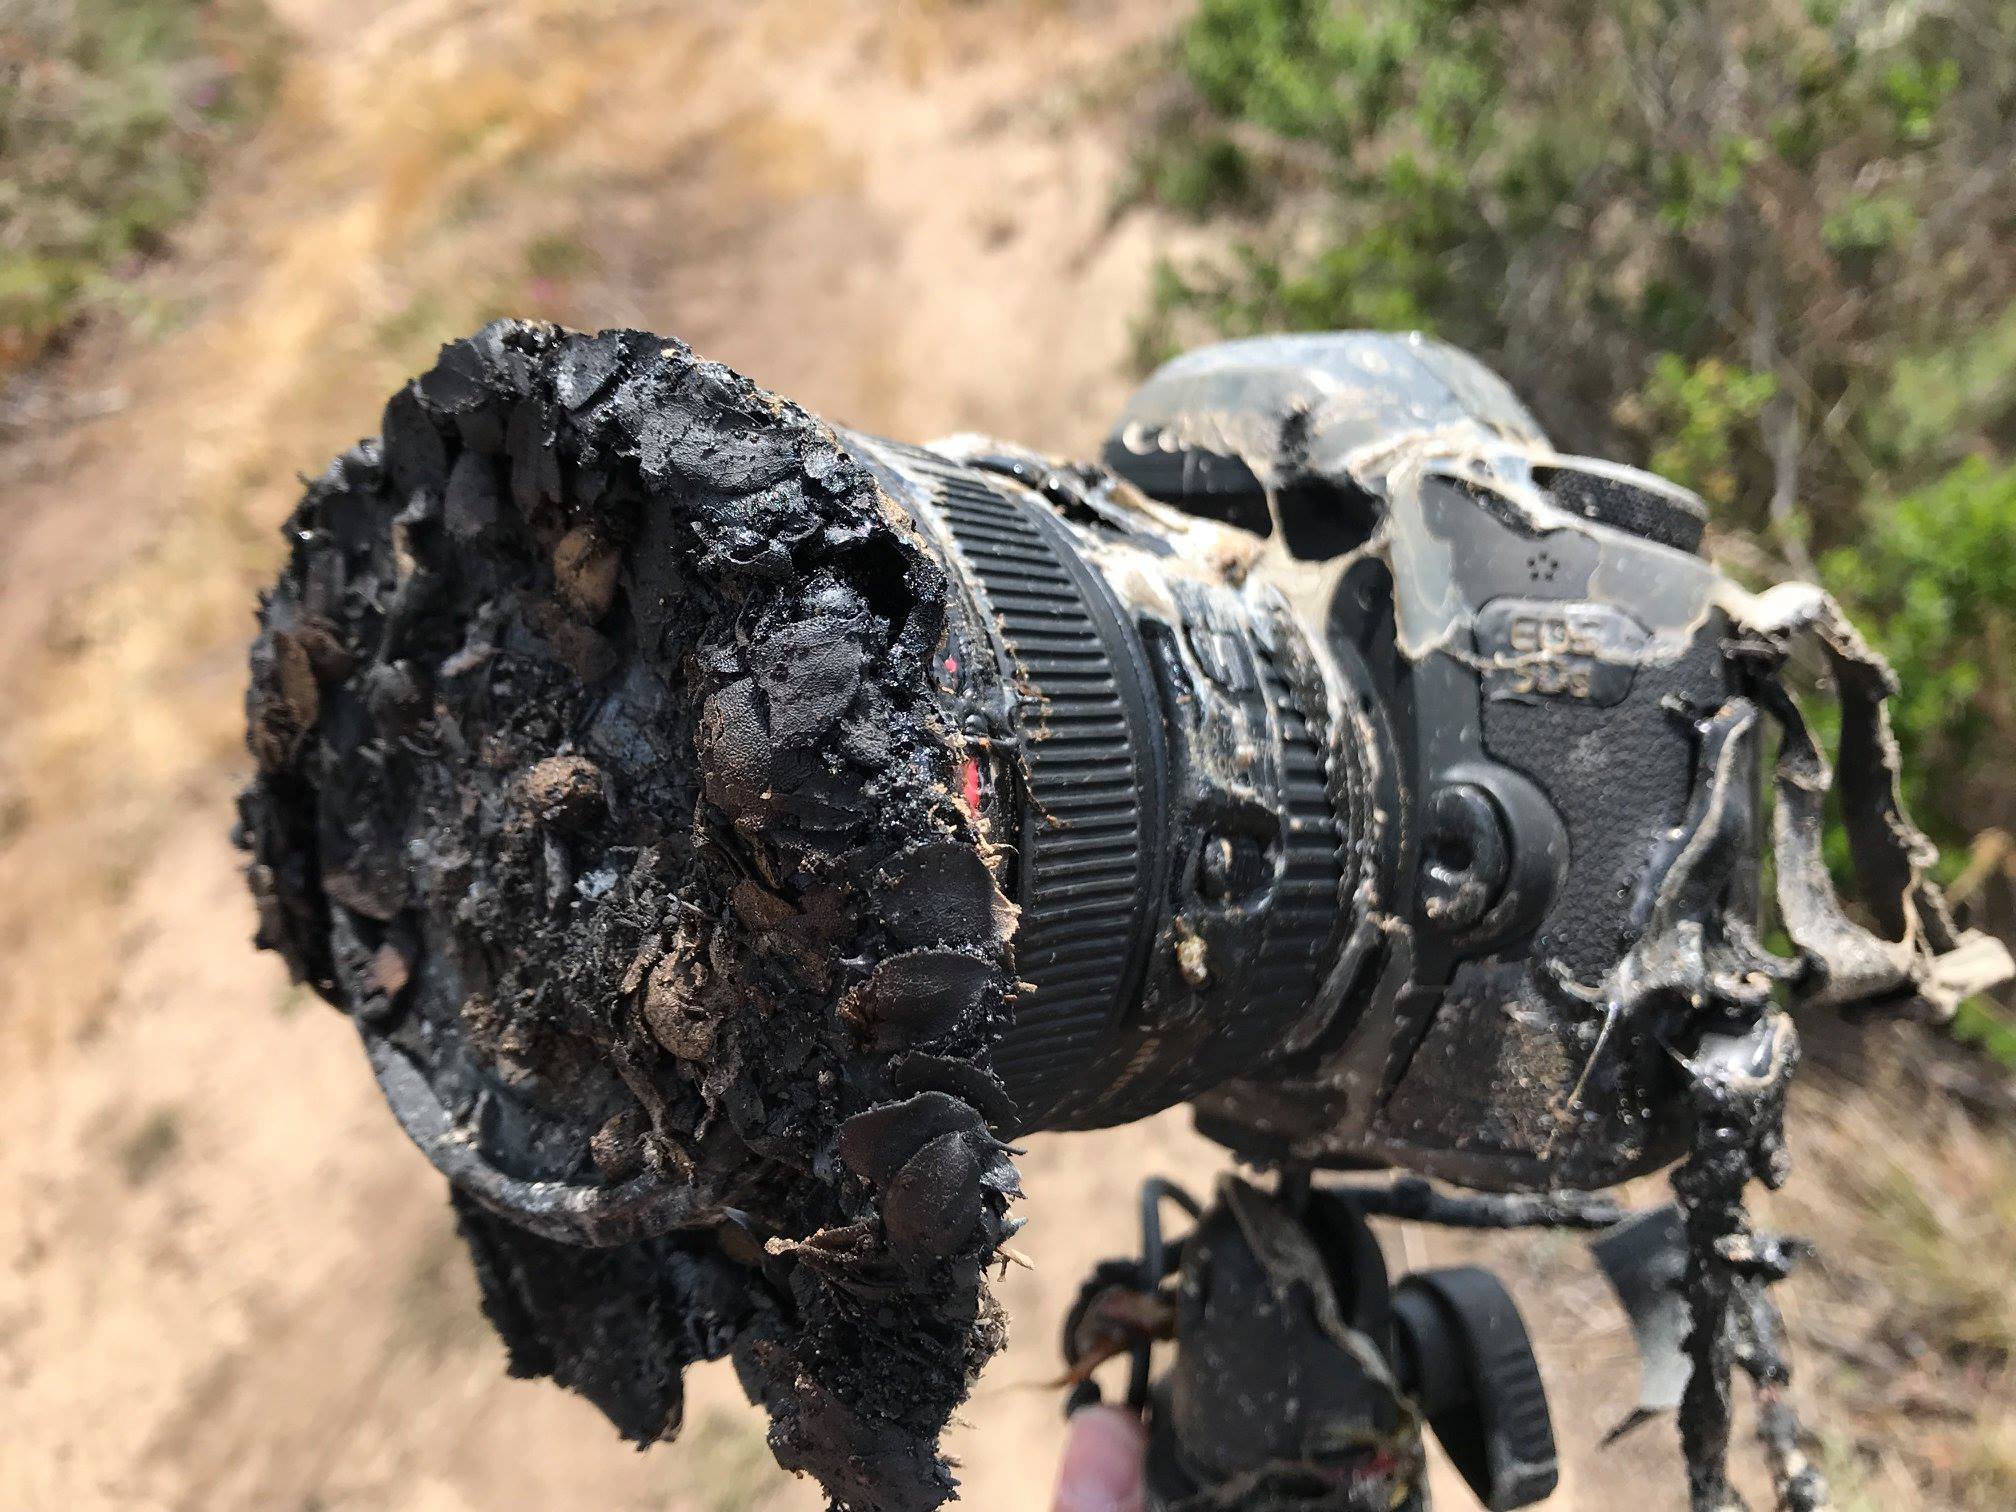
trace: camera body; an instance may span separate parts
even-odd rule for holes
[[[1351,334],[1229,343],[1172,363],[1129,404],[1106,460],[1176,504],[1246,514],[1271,497],[1281,547],[1260,571],[1303,606],[1340,705],[1355,710],[1379,783],[1380,943],[1295,1055],[1204,1099],[1205,1126],[1248,1153],[1396,1164],[1479,1187],[1602,1186],[1663,1162],[1675,1152],[1681,1101],[1665,1023],[1591,1061],[1602,1033],[1608,981],[1647,925],[1652,900],[1685,832],[1702,748],[1691,716],[1717,708],[1734,692],[1720,574],[1699,555],[1706,510],[1692,494],[1636,469],[1556,454],[1512,394],[1473,358],[1422,338]],[[1204,470],[1184,457],[1187,436],[1235,438],[1274,420],[1285,442],[1271,454],[1216,456]],[[1755,917],[1758,847],[1731,868],[1729,908]],[[1199,497],[1181,484],[1202,474],[1212,483]],[[1251,419],[1226,424],[1228,401]]]
[[[1066,467],[963,437],[926,453],[850,436],[966,584],[941,695],[982,753],[976,790],[1002,827],[1023,908],[1016,1021],[994,1056],[1025,1127],[1103,1127],[1194,1098],[1202,1128],[1247,1156],[1331,1165],[1391,1164],[1481,1187],[1604,1186],[1671,1159],[1677,1135],[1676,1073],[1657,1025],[1599,1049],[1607,984],[1643,928],[1696,796],[1700,743],[1689,713],[1720,707],[1731,693],[1719,575],[1698,553],[1706,511],[1690,494],[1636,470],[1557,454],[1506,387],[1473,359],[1425,338],[1355,333],[1225,342],[1167,364],[1129,402],[1097,468]],[[1754,913],[1755,851],[1732,871],[1729,905]]]

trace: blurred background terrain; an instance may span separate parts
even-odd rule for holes
[[[1515,382],[1562,444],[1660,468],[1712,501],[1717,553],[1740,576],[1817,575],[1842,595],[1898,663],[1914,803],[1978,919],[2015,934],[2016,342],[2016,7],[2004,0],[1653,3],[1241,0],[0,0],[0,1423],[0,1507],[594,1507],[743,1512],[818,1504],[775,1468],[725,1366],[693,1372],[684,1438],[640,1456],[571,1396],[505,1379],[435,1177],[387,1117],[346,1024],[250,951],[251,914],[226,837],[244,758],[240,698],[253,595],[275,570],[298,476],[375,425],[382,398],[447,340],[503,313],[668,331],[835,419],[910,439],[973,428],[1084,455],[1146,361],[1214,334],[1289,327],[1422,326],[1477,351]],[[1822,1245],[1787,1293],[1804,1403],[1844,1508],[2016,1506],[2016,1033],[2001,1006],[1977,1003],[1952,1040],[1815,1023],[1791,1130],[1798,1174],[1770,1215]],[[1082,1269],[1129,1244],[1133,1185],[1152,1168],[1204,1183],[1220,1162],[1176,1114],[1124,1132],[1031,1143],[1026,1270],[1003,1281],[1015,1331],[951,1437],[974,1508],[1044,1508],[1057,1447],[1055,1329]],[[1684,1506],[1669,1429],[1596,1448],[1636,1386],[1628,1337],[1575,1242],[1544,1239],[1501,1248],[1556,1387],[1566,1508]],[[1434,1235],[1393,1229],[1396,1263],[1454,1253]]]

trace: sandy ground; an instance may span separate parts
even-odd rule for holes
[[[1065,451],[1091,448],[1125,390],[1129,330],[1157,255],[1196,235],[1111,206],[1166,6],[1141,0],[566,5],[553,0],[279,0],[296,40],[283,97],[257,139],[228,163],[208,211],[141,292],[174,328],[152,342],[93,336],[47,381],[60,393],[112,396],[114,414],[0,442],[0,1221],[0,1507],[626,1507],[715,1512],[818,1506],[813,1490],[778,1473],[725,1365],[692,1373],[686,1437],[644,1455],[620,1445],[592,1409],[549,1386],[506,1380],[434,1176],[386,1116],[347,1025],[250,950],[251,914],[226,837],[241,774],[239,696],[251,595],[275,564],[297,474],[376,425],[376,405],[436,344],[504,311],[669,331],[836,419],[909,438],[979,428]],[[1025,1167],[1033,1269],[1005,1279],[1015,1332],[950,1439],[975,1508],[1043,1508],[1058,1445],[1055,1330],[1083,1269],[1130,1243],[1134,1185],[1153,1169],[1205,1184],[1222,1162],[1175,1114],[1113,1134],[1033,1142]],[[1508,1266],[1535,1313],[1570,1467],[1558,1506],[1682,1506],[1665,1429],[1594,1454],[1635,1374],[1626,1336],[1577,1247],[1559,1239],[1514,1247]],[[1816,1183],[1866,1174],[1864,1207],[1910,1150],[1941,1171],[1935,1230],[1975,1236],[1969,1263],[2007,1273],[2016,1215],[1979,1225],[2010,1188],[2007,1146],[1956,1112],[1898,1113],[1923,1077],[1884,1100],[1818,1098],[1800,1118],[1823,1155],[1799,1219],[1842,1229],[1859,1210]],[[1954,1367],[1935,1339],[1907,1381],[1963,1457],[1985,1443],[2015,1457],[1999,1360]],[[1852,1415],[1839,1440],[1872,1507],[1933,1503],[1869,1432],[1904,1387],[1826,1367]],[[1868,1361],[1882,1271],[1844,1260],[1812,1295],[1856,1300],[1827,1358]],[[1394,1234],[1396,1263],[1448,1252],[1420,1233]]]

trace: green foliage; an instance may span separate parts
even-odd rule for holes
[[[2008,511],[2001,464],[2016,428],[2016,177],[2004,130],[2016,113],[2016,4],[1965,0],[1939,10],[1879,10],[1848,0],[1711,0],[1700,8],[1633,0],[1598,9],[1564,0],[1509,6],[1453,0],[1202,0],[1181,42],[1194,115],[1159,146],[1166,157],[1223,137],[1292,143],[1321,163],[1314,190],[1261,224],[1241,221],[1225,256],[1164,271],[1141,339],[1144,359],[1215,333],[1354,326],[1422,327],[1480,353],[1532,401],[1560,444],[1655,467],[1704,493],[1724,534],[1766,530],[1771,497],[1797,500],[1801,515],[1773,536],[1829,550],[1829,578],[1876,623],[1911,687],[1906,732],[1940,768],[1933,816],[1949,836],[1983,820],[2016,828],[2016,784],[1972,746],[1992,722],[1980,657],[2016,629],[2016,580],[1998,572]],[[1984,776],[1986,809],[1944,807],[1958,768]],[[1194,214],[1210,197],[1172,193]],[[1157,182],[1188,182],[1167,166]]]
[[[1983,438],[1938,427],[1996,420],[1977,399],[1999,380],[1982,371],[1949,388],[1926,384],[1923,365],[2016,317],[2016,174],[2004,128],[2016,114],[2016,6],[2005,0],[1886,10],[1847,0],[1711,0],[1699,8],[1632,0],[1600,8],[1559,0],[1515,6],[1464,0],[1201,0],[1179,50],[1195,109],[1152,148],[1162,195],[1193,214],[1226,202],[1194,187],[1220,178],[1207,156],[1238,140],[1249,175],[1272,139],[1317,162],[1315,190],[1257,227],[1245,222],[1226,257],[1172,270],[1143,329],[1143,357],[1155,357],[1208,333],[1287,327],[1417,324],[1481,353],[1532,398],[1563,444],[1643,463],[1668,454],[1713,483],[1724,529],[1763,527],[1772,495],[1803,498],[1820,546],[1853,540],[1863,499],[1917,486]]]
[[[1317,0],[1205,0],[1185,37],[1184,60],[1200,92],[1221,114],[1248,119],[1281,135],[1319,141],[1345,152],[1355,139],[1376,128],[1410,92],[1419,95],[1432,122],[1430,129],[1455,146],[1470,103],[1482,93],[1465,42],[1464,18],[1477,7],[1458,0],[1424,0],[1408,5],[1332,6]]]
[[[201,196],[205,164],[213,143],[262,101],[275,75],[272,36],[253,0],[205,5],[189,0],[0,0],[0,373],[32,359],[84,312],[109,300]]]
[[[1848,195],[1825,215],[1821,228],[1822,239],[1829,250],[1844,258],[1858,254],[1873,256],[1903,248],[1919,225],[1917,212],[1907,197],[1897,194]]]
[[[1920,467],[1949,462],[1967,454],[1988,437],[2006,454],[2008,437],[2016,436],[2016,303],[2009,304],[1997,319],[1946,340],[1905,351],[1891,369],[1885,389],[1867,419],[1872,445],[1885,455],[1908,458]]]
[[[1712,356],[1691,365],[1671,352],[1659,354],[1642,396],[1650,431],[1660,437],[1650,459],[1653,470],[1700,493],[1711,505],[1730,505],[1736,500],[1735,462],[1746,433],[1778,388],[1774,375],[1749,371]]]
[[[2007,789],[2006,756],[2016,739],[2016,706],[2010,702],[2009,653],[2016,640],[2016,465],[1993,464],[1978,456],[1968,458],[1921,489],[1868,509],[1863,539],[1830,552],[1822,561],[1823,578],[1863,617],[1864,627],[1886,651],[1899,675],[1901,690],[1891,709],[1900,739],[1912,756],[1909,796],[1955,840],[1995,811]]]
[[[1962,1042],[1976,1047],[2006,1066],[2016,1067],[2016,1023],[2008,1015],[1982,1000],[1976,999],[1961,1004],[1953,1024],[1953,1035]]]
[[[1135,156],[1130,183],[1121,196],[1123,202],[1149,201],[1166,206],[1200,220],[1214,213],[1234,213],[1257,208],[1262,188],[1257,170],[1246,151],[1227,132],[1210,128],[1185,129],[1189,123],[1177,122],[1168,133],[1145,142]]]

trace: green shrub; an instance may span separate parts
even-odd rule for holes
[[[1867,631],[1883,647],[1899,674],[1902,691],[1892,707],[1898,735],[1913,758],[1907,778],[1914,807],[1940,822],[1950,842],[2007,810],[2010,784],[2008,753],[2016,748],[2016,706],[2011,703],[2010,651],[2016,647],[2016,466],[1970,457],[1918,490],[1866,508],[1862,538],[1829,553],[1822,561],[1823,575],[1836,592],[1857,607]]]
[[[1475,351],[1514,382],[1562,446],[1654,467],[1703,492],[1724,538],[1747,533],[1790,566],[1823,555],[1826,576],[1897,660],[1907,691],[1899,715],[1926,820],[1949,843],[1987,824],[2016,831],[2016,783],[2000,692],[2016,627],[2016,254],[2016,164],[2006,126],[2016,115],[2016,2],[1959,0],[1942,7],[1877,8],[1850,0],[1627,0],[1597,8],[1575,0],[1200,0],[1177,53],[1192,104],[1159,141],[1161,196],[1199,214],[1208,165],[1167,162],[1229,137],[1246,145],[1246,170],[1266,162],[1268,142],[1292,146],[1306,182],[1266,220],[1228,219],[1224,254],[1163,269],[1139,336],[1144,361],[1208,336],[1282,328],[1421,327]]]
[[[1673,352],[1658,356],[1643,392],[1643,411],[1648,430],[1658,437],[1649,464],[1658,473],[1697,491],[1712,505],[1731,505],[1736,497],[1735,463],[1746,435],[1776,391],[1778,381],[1769,373],[1752,372],[1712,356],[1691,365]]]
[[[0,374],[31,360],[86,311],[111,299],[200,197],[215,142],[261,103],[273,78],[273,36],[253,0],[204,5],[194,0],[0,0]]]

